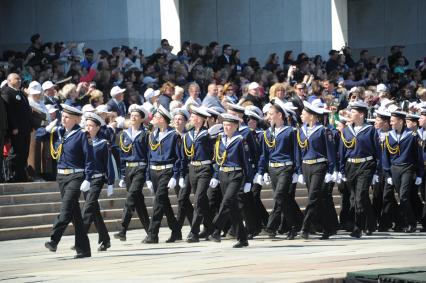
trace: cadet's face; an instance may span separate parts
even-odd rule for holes
[[[74,124],[77,124],[79,119],[78,118],[78,117],[65,112],[62,113],[61,122],[65,129],[70,129],[76,125]]]
[[[248,127],[253,130],[255,130],[257,127],[257,121],[253,119],[250,119],[247,123]]]
[[[413,121],[409,120],[406,120],[406,122],[407,128],[411,129],[415,129],[417,127],[417,123]]]
[[[140,125],[142,123],[142,119],[141,115],[137,112],[131,112],[130,117],[131,124],[134,126],[135,125]]]
[[[303,110],[301,115],[301,119],[303,123],[308,123],[313,119],[313,115],[305,110]]]
[[[96,136],[100,128],[94,121],[90,120],[86,120],[85,124],[85,128],[86,130],[90,135],[91,136]]]
[[[186,122],[185,118],[181,115],[175,115],[173,119],[174,124],[176,128],[181,129],[185,127],[186,123]]]
[[[268,112],[268,116],[270,120],[271,125],[275,125],[281,121],[282,121],[282,114],[281,114],[273,108],[271,107]]]
[[[376,117],[375,119],[374,126],[376,129],[379,129],[383,128],[384,124],[384,122],[380,117]]]
[[[226,136],[231,137],[237,129],[238,128],[238,124],[226,121],[224,121],[223,124],[223,129]]]
[[[359,112],[356,110],[352,109],[351,112],[351,117],[353,122],[358,122],[362,120],[363,119],[363,115]]]
[[[191,114],[190,120],[191,118],[191,123],[197,127],[201,127],[204,123],[204,119],[198,115],[194,114]]]
[[[396,117],[392,116],[390,120],[392,128],[393,129],[398,130],[402,129],[404,122],[404,120]]]
[[[419,124],[420,127],[422,127],[426,126],[426,116],[424,115],[420,115]]]

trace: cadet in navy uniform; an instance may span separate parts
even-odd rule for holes
[[[211,233],[213,228],[212,221],[213,216],[209,210],[209,204],[207,194],[209,184],[213,174],[212,160],[213,156],[214,140],[209,134],[207,129],[204,125],[206,120],[210,115],[204,107],[199,107],[191,106],[191,121],[194,127],[183,136],[183,146],[186,160],[189,167],[189,181],[195,193],[194,214],[190,233],[187,238],[187,242],[199,242],[200,225],[203,221],[207,235]]]
[[[306,180],[306,184],[308,191],[308,203],[305,210],[305,215],[302,228],[302,238],[309,239],[309,232],[314,218],[318,217],[323,228],[323,233],[320,239],[329,239],[331,231],[331,224],[326,217],[323,199],[325,193],[322,186],[323,182],[328,183],[333,179],[332,175],[334,168],[335,158],[332,133],[319,122],[323,116],[323,110],[305,101],[304,104],[305,108],[302,112],[302,120],[304,124],[296,134],[297,141],[301,151],[301,157],[297,167],[299,172],[298,182],[303,184]]]
[[[414,185],[420,185],[422,182],[422,177],[424,173],[424,165],[422,148],[420,139],[417,132],[411,130],[406,127],[405,122],[406,113],[399,111],[393,111],[391,120],[392,129],[385,139],[385,145],[386,149],[383,155],[383,169],[390,177],[386,180],[390,184],[394,184],[400,199],[400,210],[402,216],[405,233],[411,233],[416,231],[416,220],[411,201],[410,192]]]
[[[215,231],[209,237],[210,241],[221,242],[221,237],[220,232],[224,227],[228,220],[230,220],[235,229],[238,242],[232,247],[237,248],[248,246],[247,235],[238,206],[238,195],[242,187],[244,193],[250,192],[252,186],[249,165],[244,147],[244,139],[238,130],[239,124],[242,120],[237,116],[230,114],[222,114],[224,133],[219,135],[215,144],[215,156],[216,166],[213,181],[219,178],[223,199],[218,213],[213,220]]]
[[[155,193],[155,197],[152,220],[146,237],[143,242],[149,244],[154,243],[158,243],[158,235],[161,221],[165,213],[168,225],[172,232],[170,238],[166,240],[167,244],[182,239],[181,231],[172,209],[168,195],[168,189],[174,189],[178,178],[180,187],[185,187],[184,178],[184,172],[185,164],[183,164],[182,155],[181,139],[179,134],[173,129],[169,125],[172,118],[170,112],[160,105],[155,114],[153,122],[156,128],[149,136],[149,154],[150,182],[147,182],[147,186],[154,189]]]
[[[144,201],[143,186],[147,178],[148,154],[148,133],[142,124],[144,119],[148,117],[148,114],[144,107],[134,104],[129,107],[130,117],[130,127],[122,132],[120,136],[121,160],[121,175],[126,177],[119,182],[119,187],[126,187],[127,194],[121,223],[122,227],[120,231],[113,236],[122,241],[126,241],[126,233],[135,209],[142,225],[147,233],[150,222],[146,206]]]
[[[346,178],[348,186],[351,192],[351,197],[354,201],[355,206],[355,224],[354,229],[350,235],[352,237],[361,238],[363,230],[367,230],[367,236],[376,230],[376,220],[369,196],[369,189],[372,183],[378,182],[377,168],[380,168],[380,160],[381,152],[378,134],[373,126],[365,122],[368,111],[368,105],[361,101],[357,101],[350,104],[352,124],[347,125],[342,132],[341,137],[341,143],[339,148],[340,168],[340,173]]]
[[[255,182],[261,184],[263,176],[267,171],[271,179],[275,202],[265,230],[271,238],[275,236],[281,222],[281,215],[283,214],[287,224],[291,227],[286,239],[293,240],[297,235],[297,233],[301,228],[303,216],[295,200],[292,196],[292,183],[297,181],[298,176],[295,169],[296,165],[296,157],[298,153],[296,137],[293,128],[286,123],[287,113],[283,104],[280,99],[275,99],[272,106],[269,108],[268,112],[271,122],[271,127],[263,132],[262,153],[260,157],[257,174],[256,173]]]
[[[51,145],[51,154],[54,159],[58,160],[58,170],[57,179],[62,199],[62,203],[60,213],[55,222],[51,234],[51,240],[44,245],[51,251],[56,252],[58,244],[69,223],[73,221],[75,232],[75,248],[77,252],[76,258],[91,257],[90,244],[84,224],[79,204],[80,191],[88,191],[90,188],[90,182],[95,169],[93,149],[92,142],[88,133],[79,127],[79,123],[82,112],[74,107],[62,104],[63,110],[61,119],[62,123],[61,127],[55,127],[54,121],[45,128],[39,128],[36,134],[37,139],[50,139]]]
[[[84,193],[85,202],[82,211],[84,224],[88,233],[92,221],[94,223],[99,235],[98,244],[100,244],[97,251],[106,251],[110,246],[110,238],[102,216],[100,212],[100,207],[98,201],[99,196],[105,182],[108,184],[107,193],[108,196],[112,195],[115,176],[110,149],[107,140],[99,138],[99,134],[100,128],[106,123],[99,115],[89,112],[84,113],[85,119],[85,127],[91,138],[93,143],[95,169],[92,177],[90,190]]]

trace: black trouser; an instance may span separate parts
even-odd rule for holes
[[[223,197],[218,214],[214,217],[213,223],[217,230],[222,230],[229,219],[230,219],[232,224],[235,228],[237,235],[237,239],[240,241],[247,241],[247,233],[243,223],[241,215],[238,206],[238,194],[243,186],[244,184],[244,176],[242,171],[236,171],[232,172],[219,172],[219,178]]]
[[[399,216],[399,210],[398,203],[395,197],[395,189],[394,185],[390,185],[385,181],[383,192],[383,205],[381,217],[381,223],[382,227],[388,229],[392,227],[392,223],[395,223],[396,228],[402,226],[401,220]]]
[[[11,135],[11,143],[15,157],[12,162],[13,166],[12,167],[15,172],[14,182],[28,181],[27,170],[26,172],[27,166],[27,162],[29,154],[29,150],[30,142],[31,132],[26,132],[20,129],[18,135]]]
[[[386,182],[385,178],[383,173],[381,172],[379,175],[379,180],[376,184],[372,185],[373,196],[372,197],[372,204],[373,210],[375,214],[376,220],[380,227],[383,227],[382,218],[383,202],[383,198],[384,186]]]
[[[151,179],[155,193],[155,198],[153,210],[153,214],[151,222],[148,231],[148,236],[153,238],[158,237],[158,235],[161,224],[162,219],[164,214],[166,215],[167,221],[169,227],[173,233],[178,233],[180,229],[171,206],[170,200],[168,196],[168,183],[173,176],[173,167],[168,169],[160,170],[150,170]]]
[[[189,165],[189,179],[191,186],[195,191],[194,213],[191,230],[192,234],[198,235],[200,231],[200,224],[203,222],[206,229],[208,233],[212,232],[212,219],[213,215],[209,208],[209,202],[207,194],[209,187],[209,183],[212,177],[213,170],[211,165],[205,165],[197,166]]]
[[[102,216],[100,210],[98,199],[105,181],[105,177],[100,177],[91,180],[90,190],[86,192],[83,192],[85,202],[82,210],[83,220],[87,233],[89,232],[90,226],[93,221],[96,228],[99,236],[98,243],[103,243],[105,244],[110,242],[110,238],[105,224]]]
[[[323,186],[324,193],[323,195],[324,199],[323,199],[326,217],[330,223],[331,231],[333,234],[337,233],[338,226],[338,222],[337,213],[335,207],[333,196],[334,182],[330,182],[328,183],[324,183]]]
[[[221,203],[223,198],[221,187],[221,183],[214,188],[210,187],[209,188],[207,192],[207,193],[209,204],[209,210],[212,216],[213,219],[215,217],[218,212],[220,208]]]
[[[322,185],[324,182],[325,175],[327,171],[327,165],[326,161],[321,163],[311,164],[302,163],[302,170],[308,191],[308,201],[307,205],[305,209],[305,213],[302,230],[305,232],[309,232],[312,223],[314,218],[318,218],[320,223],[323,228],[323,232],[327,233],[331,233],[331,223],[326,217],[325,211],[324,196],[325,193]]]
[[[60,213],[56,219],[51,232],[51,240],[58,244],[69,223],[73,221],[75,232],[75,247],[78,252],[86,253],[90,253],[90,243],[88,238],[86,229],[84,225],[79,204],[80,191],[80,187],[84,179],[84,173],[73,173],[75,174],[64,175],[58,174],[57,179],[58,182],[62,200]]]
[[[340,223],[340,227],[341,229],[350,230],[348,229],[353,230],[354,218],[354,207],[351,203],[351,196],[347,183],[342,181],[339,185],[338,183],[338,189],[341,194],[341,210],[339,216]]]
[[[297,203],[296,203],[294,195],[292,191],[293,186],[291,186],[292,182],[292,176],[295,169],[291,166],[274,168],[269,167],[269,173],[274,193],[274,206],[268,220],[267,229],[275,231],[278,229],[281,222],[281,216],[283,215],[288,225],[295,230],[299,231],[302,225],[303,219],[303,215]]]
[[[422,188],[422,185],[415,185],[411,188],[410,193],[410,197],[413,209],[414,214],[417,221],[421,221],[422,217],[422,213],[424,204],[423,203],[419,195],[419,189]]]
[[[411,164],[405,165],[392,165],[391,168],[392,179],[399,196],[400,200],[400,211],[403,223],[404,226],[409,225],[416,225],[416,220],[413,209],[411,199],[411,190],[414,185],[416,177],[416,170],[415,166]]]
[[[130,223],[133,214],[135,210],[135,208],[142,225],[147,232],[150,223],[147,208],[144,201],[143,188],[146,178],[146,167],[144,166],[142,167],[126,167],[126,173],[125,180],[127,193],[125,205],[123,210],[122,223],[122,232],[126,233]]]
[[[3,165],[4,161],[3,157],[3,153],[4,143],[5,139],[6,131],[0,130],[0,165],[0,183],[4,182],[5,180]],[[2,99],[1,97],[0,99]]]
[[[269,214],[263,204],[261,198],[261,194],[262,186],[258,184],[253,184],[252,190],[253,194],[255,209],[255,213],[259,218],[261,222],[262,226],[266,227],[268,222]]]
[[[245,193],[242,191],[243,187],[242,186],[238,196],[238,206],[242,214],[246,227],[247,231],[251,234],[260,232],[262,227],[260,216],[255,214],[256,211],[255,208],[253,193],[252,191]],[[237,227],[233,227],[233,231],[237,231]]]
[[[190,198],[191,190],[191,186],[187,175],[185,178],[185,188],[180,188],[178,184],[176,185],[175,190],[176,195],[178,202],[178,208],[176,218],[180,228],[181,229],[186,217],[188,220],[190,226],[194,218],[193,217],[194,209],[191,203]]]
[[[369,189],[371,185],[373,176],[376,168],[376,164],[374,160],[358,163],[354,163],[346,162],[346,169],[347,185],[351,192],[351,197],[354,201],[355,219],[355,225],[354,230],[363,230],[367,229],[370,231],[376,231],[376,221],[374,212],[371,203],[369,195]]]

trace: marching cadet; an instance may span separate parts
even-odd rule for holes
[[[178,200],[178,210],[176,216],[177,221],[181,230],[186,216],[190,225],[192,224],[193,218],[194,209],[190,200],[191,188],[188,178],[188,174],[186,172],[185,177],[185,187],[181,188],[178,184],[175,188],[176,195]],[[186,127],[188,120],[189,122],[190,114],[186,109],[182,108],[177,108],[173,110],[173,125],[176,131],[180,135],[181,139],[186,133]]]
[[[303,216],[292,194],[292,183],[297,181],[298,176],[295,169],[297,165],[296,161],[296,157],[298,153],[296,138],[293,128],[287,124],[287,113],[283,104],[280,99],[275,99],[268,111],[271,127],[263,132],[261,155],[259,160],[258,169],[254,182],[261,184],[263,176],[268,171],[274,192],[274,206],[269,218],[265,231],[269,234],[270,238],[275,236],[281,222],[281,215],[283,214],[287,224],[291,227],[286,239],[293,240],[302,226]]]
[[[412,233],[416,231],[416,221],[411,200],[410,192],[414,185],[420,185],[422,181],[422,177],[424,173],[424,165],[422,147],[420,146],[421,142],[417,132],[407,128],[405,124],[406,112],[394,111],[391,114],[391,121],[392,129],[385,139],[385,145],[386,149],[383,155],[383,168],[390,177],[386,180],[390,184],[394,184],[400,199],[400,211],[402,214],[404,232],[408,233]]]
[[[208,117],[211,116],[204,107],[199,107],[191,106],[191,122],[194,127],[183,136],[184,157],[189,167],[189,182],[195,193],[194,214],[190,232],[187,238],[188,243],[199,242],[200,225],[203,221],[207,236],[211,233],[213,229],[212,218],[213,216],[209,209],[209,204],[207,195],[207,191],[209,187],[210,180],[212,179],[213,172],[212,161],[214,144],[214,140],[210,135],[207,129],[204,125]]]
[[[61,120],[62,126],[56,128],[56,121],[51,122],[46,128],[39,128],[36,135],[38,139],[50,139],[50,145],[52,158],[58,161],[57,166],[58,170],[57,179],[61,195],[62,201],[60,213],[53,226],[51,234],[51,240],[45,243],[45,247],[51,251],[56,252],[58,244],[69,223],[73,221],[75,232],[75,248],[77,253],[75,258],[82,258],[91,256],[90,244],[85,226],[83,221],[79,203],[80,192],[89,190],[95,167],[92,142],[88,133],[83,130],[79,125],[82,113],[79,109],[61,103],[63,110]]]
[[[127,189],[127,194],[121,222],[121,230],[113,236],[122,241],[126,241],[126,233],[132,217],[133,213],[136,209],[139,219],[146,232],[148,233],[149,221],[149,217],[144,200],[143,190],[143,186],[147,179],[148,153],[148,133],[143,126],[143,120],[148,117],[148,112],[144,107],[134,104],[129,107],[130,119],[130,128],[121,132],[119,140],[121,152],[121,176],[125,177],[119,181],[119,186]]]
[[[378,182],[377,168],[380,168],[380,157],[381,153],[380,148],[379,138],[375,129],[372,125],[366,123],[366,119],[368,111],[368,105],[362,101],[357,101],[350,104],[351,114],[351,123],[344,128],[341,134],[341,143],[339,148],[340,168],[340,172],[346,180],[347,185],[351,192],[351,198],[354,202],[355,216],[355,221],[354,230],[350,233],[350,237],[361,238],[363,229],[367,231],[367,235],[371,235],[376,229],[376,220],[369,196],[369,189],[371,185]]]
[[[238,130],[239,125],[242,121],[239,117],[234,115],[225,113],[220,115],[223,120],[223,127],[224,133],[219,135],[215,144],[215,159],[217,166],[212,181],[220,182],[223,199],[218,213],[213,220],[215,231],[209,236],[209,240],[220,242],[221,238],[220,232],[230,218],[232,224],[235,228],[238,242],[232,247],[237,248],[248,246],[247,235],[238,206],[238,194],[242,188],[245,193],[250,191],[251,187],[251,180],[249,164],[247,160],[246,152],[243,141],[244,139]]]
[[[172,118],[170,112],[160,105],[155,114],[153,122],[156,128],[148,137],[149,147],[149,173],[150,181],[146,183],[148,188],[154,188],[155,196],[152,219],[148,230],[148,234],[143,242],[149,244],[158,243],[158,235],[161,221],[165,213],[168,225],[172,232],[170,238],[166,239],[166,243],[171,243],[177,240],[182,240],[182,234],[172,209],[168,195],[168,189],[174,189],[178,178],[180,188],[185,187],[184,172],[185,165],[182,159],[182,151],[180,135],[174,129],[169,126]]]
[[[421,141],[423,154],[424,166],[426,169],[426,146],[425,148],[426,140],[426,108],[422,108],[420,114],[419,124],[420,128],[418,130],[419,137]],[[426,232],[426,211],[425,190],[425,176],[423,176],[422,185],[420,188],[421,195],[425,203],[423,207],[422,215],[421,220],[422,227],[420,231],[422,232]]]
[[[306,183],[308,191],[308,203],[305,210],[305,215],[302,228],[302,238],[308,239],[312,223],[315,217],[318,217],[323,228],[323,233],[320,239],[329,239],[331,232],[330,224],[326,216],[324,207],[323,196],[326,192],[323,191],[323,182],[328,183],[333,179],[332,175],[334,167],[335,159],[333,144],[333,138],[332,133],[319,122],[323,116],[323,110],[305,101],[302,113],[302,120],[304,124],[297,132],[296,137],[301,153],[301,157],[297,167],[299,172],[298,183]]]
[[[83,221],[88,233],[92,221],[94,223],[99,235],[98,244],[100,244],[97,251],[106,251],[110,246],[110,238],[102,216],[100,210],[98,199],[105,181],[108,185],[107,192],[108,196],[112,195],[115,176],[112,160],[112,156],[109,147],[108,141],[99,137],[98,135],[101,127],[106,123],[99,115],[89,112],[84,113],[85,119],[85,128],[93,142],[94,160],[95,168],[94,173],[92,176],[90,190],[84,193],[85,202],[82,211]]]

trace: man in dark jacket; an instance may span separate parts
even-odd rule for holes
[[[2,98],[4,99],[7,113],[8,127],[11,139],[11,142],[15,158],[12,164],[12,167],[15,172],[15,175],[12,181],[19,182],[24,182],[29,180],[26,172],[30,141],[32,111],[27,98],[20,90],[21,84],[21,79],[17,73],[10,73],[7,78],[7,85],[2,90]]]

